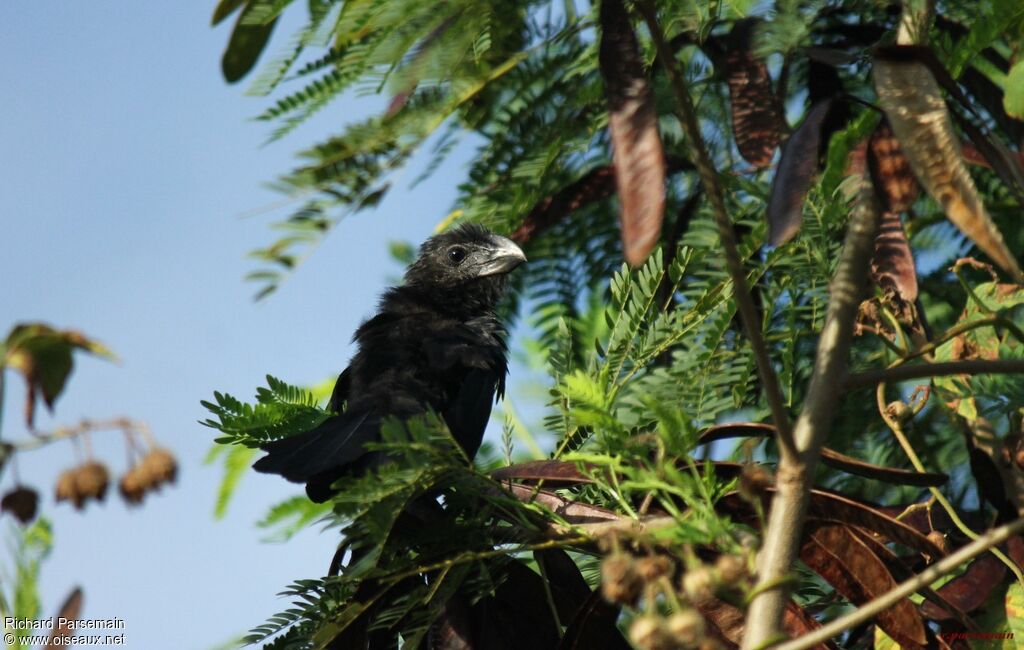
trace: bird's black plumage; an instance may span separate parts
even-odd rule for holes
[[[408,270],[402,285],[388,289],[381,299],[377,314],[362,324],[353,336],[358,349],[348,368],[339,376],[329,406],[336,413],[308,432],[271,442],[263,448],[268,453],[253,466],[260,472],[280,474],[291,481],[305,482],[308,495],[316,502],[330,498],[332,484],[342,477],[381,462],[380,454],[366,452],[365,443],[379,439],[381,421],[387,417],[408,418],[431,410],[442,416],[456,440],[471,458],[478,451],[494,399],[503,394],[507,370],[505,330],[493,311],[505,290],[507,274],[526,259],[516,244],[473,224],[429,238]]]

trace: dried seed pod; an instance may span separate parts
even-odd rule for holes
[[[687,608],[673,614],[667,620],[667,628],[677,644],[687,648],[696,647],[701,641],[705,633],[705,620],[698,611],[691,608]]]
[[[0,503],[0,511],[9,512],[19,521],[24,524],[27,524],[35,518],[38,506],[38,494],[36,490],[28,487],[19,485],[4,495]]]
[[[158,487],[166,483],[172,483],[176,480],[177,472],[176,460],[169,450],[162,448],[153,448],[142,460],[139,466],[145,477],[149,480],[151,487]]]
[[[720,583],[726,586],[736,586],[742,579],[746,577],[748,568],[746,562],[740,556],[724,554],[718,557],[715,563],[714,569]]]
[[[633,607],[640,597],[643,586],[643,580],[637,571],[636,564],[633,558],[627,554],[620,553],[606,557],[601,563],[602,577],[602,594],[607,601]]]
[[[718,585],[717,577],[712,569],[706,566],[701,566],[688,571],[683,575],[682,582],[682,589],[692,604],[700,604],[711,600]]]
[[[82,504],[91,499],[98,501],[103,501],[109,484],[109,473],[104,464],[94,461],[89,461],[80,466],[75,473],[75,487]]]
[[[663,556],[653,555],[637,559],[635,565],[638,574],[644,582],[653,582],[671,573],[673,569],[673,562],[669,557]]]
[[[138,465],[128,470],[121,478],[119,482],[119,491],[124,501],[129,505],[139,505],[143,500],[148,487],[145,483],[139,470]]]
[[[68,500],[74,502],[78,506],[76,479],[77,468],[72,468],[62,472],[58,477],[55,488],[55,498],[57,502]]]
[[[942,206],[949,220],[995,262],[1017,280],[1024,278],[1016,260],[984,206],[973,180],[967,170],[946,104],[937,81],[927,66],[920,61],[879,52],[875,57],[873,75],[879,103],[885,112],[892,129],[914,173],[929,195]]]
[[[636,617],[630,626],[629,633],[629,638],[632,644],[641,650],[674,650],[676,644],[663,619],[657,616],[648,614]]]

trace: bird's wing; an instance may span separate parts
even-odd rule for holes
[[[303,482],[323,472],[352,462],[365,453],[364,444],[379,434],[380,418],[373,416],[367,411],[345,413],[329,417],[316,427],[307,432],[273,441],[261,447],[267,454],[252,466],[259,472],[278,474],[293,482]]]
[[[435,333],[424,340],[423,348],[430,366],[436,370],[449,373],[459,378],[457,385],[451,387],[448,401],[441,410],[441,414],[455,438],[470,457],[474,456],[480,445],[496,394],[503,392],[506,369],[506,364],[503,342],[489,333],[470,327],[458,327]]]
[[[337,380],[328,404],[329,410],[335,413],[342,413],[342,406],[348,403],[351,384],[351,367],[344,370],[339,376]]]

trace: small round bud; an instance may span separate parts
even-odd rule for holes
[[[891,402],[886,406],[886,414],[891,418],[901,424],[905,424],[913,418],[913,410],[905,403],[899,400]]]
[[[682,582],[682,590],[693,604],[699,604],[711,600],[714,596],[714,592],[717,586],[717,582],[715,574],[709,567],[701,566],[688,571],[683,575]]]
[[[705,620],[695,609],[687,608],[673,614],[667,619],[667,628],[678,644],[688,648],[696,647],[705,634]]]
[[[948,552],[948,543],[945,535],[939,531],[933,530],[927,534],[927,539],[934,544],[945,553]]]
[[[602,595],[610,602],[633,607],[639,599],[643,586],[643,582],[636,569],[636,564],[631,556],[622,553],[606,557],[601,563],[602,577]]]
[[[641,650],[673,650],[676,646],[671,634],[660,617],[652,615],[642,615],[634,619],[629,629],[629,641],[637,648]]]
[[[729,586],[734,586],[747,575],[747,564],[741,557],[734,555],[722,554],[716,560],[714,569],[720,582],[724,585]]]
[[[659,556],[653,555],[637,559],[635,563],[636,570],[643,581],[650,583],[658,580],[662,577],[670,574],[673,569],[673,564],[671,559],[665,556]]]

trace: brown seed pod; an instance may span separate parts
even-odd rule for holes
[[[57,502],[68,500],[73,502],[79,508],[79,501],[76,483],[76,478],[77,468],[72,468],[62,472],[58,477],[55,488],[55,498]]]
[[[643,581],[648,583],[656,581],[662,577],[670,574],[673,570],[673,563],[670,557],[655,555],[638,558],[635,564],[636,571]]]
[[[98,501],[104,500],[109,483],[109,472],[104,464],[94,461],[88,461],[75,470],[75,487],[82,504],[91,499]],[[75,507],[80,507],[77,502]]]
[[[636,564],[633,558],[627,554],[619,553],[605,558],[601,563],[602,577],[602,594],[607,601],[632,607],[636,604],[641,594],[643,586],[643,580],[637,571]]]
[[[172,483],[176,480],[177,472],[177,462],[169,450],[162,448],[153,448],[142,460],[139,465],[144,475],[149,480],[151,487],[155,488],[166,483]]]
[[[714,569],[720,583],[726,586],[736,586],[747,574],[747,564],[740,556],[724,554],[718,557],[715,563]]]
[[[641,650],[673,650],[677,646],[663,619],[654,615],[647,614],[638,617],[631,623],[629,631],[629,638],[632,644]]]
[[[677,644],[687,648],[696,647],[704,637],[705,629],[705,620],[697,610],[690,608],[686,608],[671,615],[667,620],[667,628]]]
[[[19,485],[4,495],[0,503],[0,511],[9,512],[19,521],[23,524],[27,524],[35,518],[37,512],[38,502],[38,494],[36,490],[28,487]]]
[[[715,590],[718,586],[717,577],[712,569],[706,566],[700,566],[688,571],[683,575],[682,582],[682,589],[692,604],[699,604],[707,602],[713,598]]]
[[[138,465],[128,470],[121,478],[119,482],[119,491],[124,501],[129,505],[139,505],[143,500],[148,487],[143,480]]]

